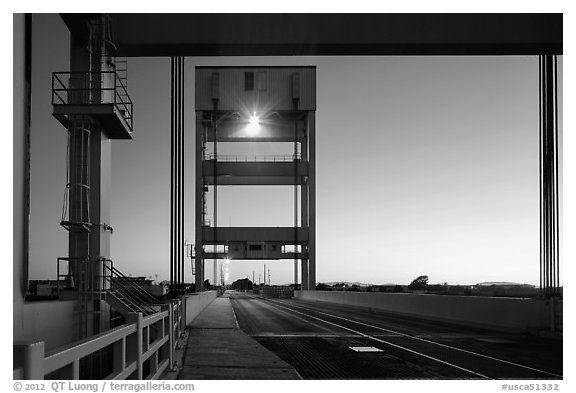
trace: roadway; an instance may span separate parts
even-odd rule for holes
[[[241,292],[229,292],[233,308],[240,328],[265,347],[296,369],[304,379],[562,379],[562,340],[497,332],[411,318],[373,310],[333,304],[292,299],[272,299]]]

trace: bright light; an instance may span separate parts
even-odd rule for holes
[[[259,119],[257,116],[255,111],[251,117],[250,117],[248,126],[246,127],[246,131],[249,135],[253,135],[259,132],[260,130],[260,126]]]

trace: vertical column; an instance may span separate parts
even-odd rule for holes
[[[171,226],[170,237],[171,241],[170,260],[171,291],[181,293],[184,280],[184,165],[184,73],[183,69],[184,65],[184,58],[179,56],[171,58],[171,210]]]
[[[70,119],[70,151],[68,164],[70,175],[70,195],[69,256],[84,261],[84,266],[79,269],[79,287],[82,310],[80,314],[82,331],[82,336],[88,336],[107,330],[109,321],[106,303],[101,300],[98,293],[101,287],[100,274],[102,270],[102,258],[110,258],[110,232],[104,224],[110,224],[111,143],[106,131],[89,116],[80,115]],[[78,94],[69,96],[70,104],[101,104],[102,72],[111,70],[103,58],[108,56],[105,35],[106,16],[99,15],[91,19],[89,25],[89,39],[71,36],[70,69],[72,73],[70,88],[78,89]],[[99,353],[91,361],[102,362]],[[84,230],[87,222],[90,232]]]
[[[309,206],[308,202],[309,196],[309,181],[308,176],[301,176],[301,228],[309,228]],[[308,164],[309,162],[309,148],[307,126],[305,129],[301,142],[301,158],[303,163]],[[301,257],[303,269],[308,268],[306,289],[310,289],[310,285],[308,284],[309,278],[309,260],[303,255],[308,249],[309,241],[307,241],[302,243],[301,249],[302,257]],[[309,165],[307,165],[308,170],[309,172]],[[304,275],[302,280],[304,283]]]
[[[103,269],[103,259],[110,259],[110,232],[104,224],[110,224],[111,152],[111,141],[102,129],[96,127],[90,137],[90,216],[92,227],[89,237],[89,254],[90,262],[87,267],[88,277],[88,291],[95,293],[101,290],[102,283],[99,278]],[[108,307],[104,301],[97,297],[92,297],[88,311],[93,314],[91,330],[87,335],[96,334],[109,329]]]
[[[110,258],[110,234],[109,230],[105,229],[103,224],[110,224],[110,209],[111,167],[111,141],[104,132],[98,130],[91,133],[90,150],[90,181],[91,185],[90,190],[90,214],[93,225],[90,237],[90,254],[95,257],[99,257]]]
[[[309,288],[309,273],[308,275],[309,269],[309,262],[308,260],[303,258],[302,260],[301,258],[301,279],[302,283],[301,286],[301,290],[308,290]]]
[[[93,139],[90,119],[81,115],[71,116],[68,128],[68,180],[68,217],[62,217],[63,220],[84,222],[87,226],[92,221],[88,205],[94,202],[90,199],[90,189],[92,185],[89,179],[91,175],[89,168],[93,164],[90,159],[90,145]],[[79,328],[79,337],[83,338],[92,334],[91,321],[88,314],[94,310],[93,304],[89,304],[86,294],[88,285],[86,263],[90,253],[90,234],[84,226],[79,224],[75,225],[70,224],[68,238],[68,254],[71,259],[70,264],[70,272],[74,278],[74,284],[80,300],[80,311],[77,315],[79,319],[76,323]],[[89,80],[88,73],[91,69],[91,61],[88,41],[71,33],[70,40],[70,74],[69,87],[76,92],[68,97],[68,104],[89,104]],[[91,229],[98,231],[96,227]]]
[[[15,340],[22,333],[23,316],[22,318],[23,300],[28,284],[28,236],[29,230],[30,174],[29,160],[30,156],[30,103],[31,69],[31,26],[32,18],[31,14],[13,14],[13,154],[13,243],[13,331]]]
[[[179,153],[180,157],[179,164],[179,204],[180,208],[179,215],[179,239],[178,244],[179,260],[179,272],[180,282],[182,285],[182,294],[184,290],[183,285],[185,282],[184,256],[185,258],[184,249],[185,215],[184,205],[185,193],[185,159],[185,140],[184,115],[185,111],[184,96],[184,57],[180,56],[179,59],[180,74],[179,87],[179,140]]]
[[[203,112],[197,110],[196,115],[195,146],[195,172],[196,170],[195,181],[195,288],[196,292],[203,291],[204,277],[204,252],[202,230],[204,217],[203,210],[204,187],[203,174],[203,166],[204,136],[202,120]]]
[[[175,280],[175,265],[174,267],[175,255],[174,253],[175,249],[174,244],[175,240],[174,225],[175,206],[174,201],[174,190],[175,186],[174,169],[174,160],[175,162],[174,153],[176,120],[175,117],[175,68],[175,58],[171,56],[170,63],[171,68],[170,71],[170,111],[171,115],[170,124],[170,158],[171,162],[170,173],[170,235],[169,233],[170,241],[170,294],[172,294],[174,290]]]
[[[180,176],[181,168],[181,151],[180,147],[181,137],[180,121],[181,103],[180,95],[181,87],[181,76],[180,57],[174,57],[176,73],[175,90],[175,106],[174,110],[175,122],[175,140],[173,156],[174,160],[173,175],[175,179],[174,197],[175,211],[175,216],[173,217],[175,230],[173,248],[174,246],[174,265],[176,274],[175,285],[177,291],[179,294],[181,281],[180,272],[180,250],[181,222],[181,205],[180,200],[181,180]]]
[[[86,270],[87,274],[87,287],[89,294],[87,298],[88,335],[96,334],[108,329],[109,322],[108,307],[105,301],[101,300],[98,294],[101,289],[101,283],[99,278],[104,258],[110,258],[110,232],[105,224],[110,224],[111,149],[111,143],[106,130],[90,118],[91,129],[89,150],[90,192],[88,207],[91,225],[91,231],[89,237],[88,253],[89,263]],[[110,56],[107,35],[110,21],[106,15],[98,15],[90,23],[89,55],[90,71],[91,104],[101,104],[104,97],[102,89],[111,87],[102,84],[111,80],[104,80],[104,72],[114,71],[112,66],[104,60]],[[101,365],[104,361],[102,352],[94,355],[93,361]]]
[[[68,199],[69,221],[76,221],[91,222],[91,216],[89,212],[89,204],[94,202],[99,203],[90,199],[88,190],[91,188],[89,166],[93,165],[90,159],[90,145],[95,138],[92,134],[90,118],[79,115],[72,117],[68,129],[68,160],[67,164],[69,173]],[[71,94],[68,99],[70,104],[88,104],[89,79],[87,74],[91,69],[90,53],[87,49],[88,41],[72,34],[70,38],[70,68],[71,74],[69,84],[70,88],[77,89],[75,94]],[[83,259],[89,256],[89,247],[90,235],[79,226],[71,226],[69,232],[69,257]],[[75,275],[78,269],[72,260],[71,267]],[[86,181],[87,189],[80,186],[82,181]]]
[[[213,280],[212,285],[217,287],[217,263],[218,239],[218,169],[217,165],[218,161],[218,137],[216,120],[217,122],[217,100],[213,100],[214,104],[214,110],[211,116],[211,124],[214,137],[213,146],[214,157],[213,164],[213,235],[214,239],[213,250],[214,255],[213,264]]]
[[[316,283],[316,179],[316,174],[315,170],[316,166],[316,152],[315,111],[309,111],[307,116],[308,124],[307,124],[309,164],[308,189],[309,197],[308,203],[309,207],[309,239],[308,243],[309,259],[309,289],[314,291]]]
[[[540,99],[540,279],[541,295],[548,297],[559,295],[560,282],[559,277],[559,241],[558,192],[558,144],[557,97],[557,55],[542,55],[539,59]]]
[[[293,210],[294,216],[294,281],[295,289],[297,284],[298,260],[298,255],[297,251],[298,245],[298,226],[298,184],[301,183],[301,177],[298,170],[300,162],[305,162],[304,153],[304,145],[301,146],[302,153],[299,161],[297,158],[298,152],[298,121],[297,117],[294,121],[294,150],[293,154],[294,168],[294,197],[293,195],[294,206]],[[301,220],[301,226],[304,226],[303,220]],[[297,100],[295,100],[295,107],[297,107]],[[303,186],[301,186],[301,190],[303,190]]]

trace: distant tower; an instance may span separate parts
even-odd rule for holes
[[[315,152],[316,68],[312,66],[300,67],[196,67],[196,183],[195,190],[196,200],[195,213],[196,245],[195,264],[197,292],[203,290],[204,278],[204,259],[213,259],[215,267],[217,259],[228,258],[232,260],[269,260],[290,259],[300,266],[303,291],[315,288]],[[261,186],[294,186],[294,227],[219,227],[218,216],[218,190],[221,186]],[[262,159],[252,159],[224,156],[218,153],[218,143],[233,143],[288,142],[294,145],[293,154]],[[207,203],[209,199],[214,200],[212,218],[208,220]]]

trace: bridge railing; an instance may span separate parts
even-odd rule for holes
[[[129,313],[126,319],[126,324],[77,342],[46,352],[44,346],[44,342],[14,345],[14,361],[23,365],[13,370],[13,379],[43,379],[48,376],[52,379],[80,379],[80,363],[83,358],[108,348],[112,351],[113,371],[102,379],[158,379],[167,368],[172,368],[174,363],[174,351],[176,347],[178,338],[185,327],[185,302],[179,300],[173,303],[162,305],[162,311],[144,318],[141,313]],[[147,361],[147,367],[143,366]]]
[[[301,160],[301,155],[300,153],[288,155],[228,155],[209,153],[204,154],[204,161],[211,161],[215,160],[219,162],[290,162],[297,161]]]
[[[266,297],[281,298],[294,298],[294,287],[278,286],[268,286],[266,287],[253,290],[254,292]]]

